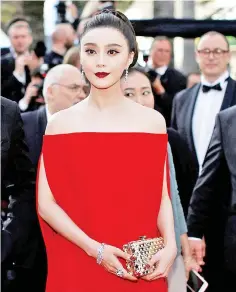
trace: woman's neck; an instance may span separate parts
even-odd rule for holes
[[[120,82],[117,82],[117,83],[110,87],[106,89],[99,89],[95,87],[92,84],[90,94],[88,98],[88,104],[96,108],[101,111],[104,110],[122,105],[125,100],[125,98],[123,94],[120,86]]]

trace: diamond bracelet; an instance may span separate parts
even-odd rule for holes
[[[105,246],[105,243],[101,243],[101,244],[98,249],[97,262],[97,264],[101,265],[103,258],[103,254]]]

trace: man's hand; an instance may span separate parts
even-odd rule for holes
[[[152,84],[154,89],[156,93],[160,95],[166,92],[165,91],[165,90],[161,83],[160,79],[157,77]]]
[[[200,266],[205,264],[203,260],[203,259],[205,256],[205,248],[206,250],[205,240],[197,239],[193,239],[189,238],[189,242],[192,255],[195,259],[196,260],[198,265],[200,265]]]

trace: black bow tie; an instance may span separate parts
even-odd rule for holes
[[[220,83],[217,84],[213,86],[209,86],[205,85],[202,86],[202,90],[205,94],[206,93],[213,89],[214,90],[221,91],[222,89]]]

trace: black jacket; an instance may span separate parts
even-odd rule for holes
[[[224,244],[225,250],[225,261],[226,267],[230,269],[236,274],[236,105],[218,114],[215,127],[210,145],[208,150],[206,156],[201,175],[198,179],[190,203],[188,219],[188,224],[189,236],[200,237],[204,234],[208,228],[214,228],[220,230],[220,226],[212,226],[211,221],[212,208],[217,202],[221,207],[223,218],[222,224],[224,224],[225,240]],[[219,185],[223,185],[221,193],[218,191]]]
[[[5,98],[1,97],[1,179],[1,183],[2,199],[9,201],[8,219],[3,222],[2,237],[2,262],[7,261],[11,256],[14,260],[18,260],[19,264],[27,265],[26,259],[30,249],[27,245],[30,239],[32,229],[36,221],[35,194],[35,174],[30,160],[28,156],[28,148],[24,141],[25,135],[24,137],[23,124],[20,115],[19,109],[16,103]]]
[[[194,166],[193,162],[191,158],[191,154],[187,144],[177,131],[171,128],[167,128],[168,138],[172,151],[174,164],[176,172],[176,177],[178,188],[179,194],[185,217],[187,216],[188,207],[195,181],[194,178]]]
[[[24,84],[23,84],[17,80],[13,74],[13,73],[15,69],[15,60],[11,53],[10,53],[6,55],[1,59],[1,95],[6,97],[18,103],[20,99],[24,98],[25,91],[31,79],[30,74],[30,72],[27,66],[25,66],[26,83]]]
[[[167,126],[168,127],[170,126],[171,116],[173,98],[178,92],[186,88],[187,80],[187,78],[180,72],[173,68],[168,67],[164,75],[163,74],[160,78],[161,83],[165,90],[165,93],[161,95],[156,94],[154,89],[153,92],[154,92],[155,104],[155,108],[162,113],[165,118]]]
[[[44,105],[37,110],[25,113],[22,114],[22,116],[26,138],[26,142],[29,148],[29,155],[32,162],[36,170],[37,168],[38,162],[42,147],[43,137],[44,134],[46,129],[47,121],[46,110]]]

